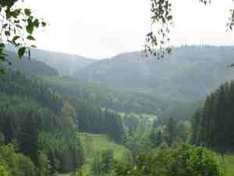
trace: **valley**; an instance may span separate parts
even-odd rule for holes
[[[191,157],[198,151],[211,160],[204,163],[206,168],[210,162],[218,166],[225,176],[232,176],[234,162],[231,148],[232,142],[219,146],[210,140],[221,140],[223,133],[218,133],[212,137],[209,131],[217,129],[222,130],[223,125],[228,129],[232,129],[230,118],[233,112],[217,102],[232,102],[227,97],[232,96],[233,89],[232,82],[234,71],[230,66],[233,61],[234,50],[230,47],[194,46],[186,46],[174,49],[175,53],[162,60],[143,57],[138,52],[121,54],[113,58],[101,60],[87,59],[82,57],[38,50],[34,50],[31,61],[24,57],[23,62],[18,62],[15,55],[10,51],[8,60],[13,65],[5,65],[7,72],[0,77],[0,129],[4,145],[0,145],[0,154],[4,163],[9,164],[16,161],[12,158],[9,162],[5,157],[23,155],[27,161],[27,165],[24,169],[19,165],[12,166],[12,173],[20,171],[34,175],[48,176],[52,175],[65,176],[117,176],[126,171],[133,172],[132,167],[138,168],[137,172],[141,173],[141,163],[151,161],[152,164],[159,160],[157,167],[165,167],[160,163],[167,162],[168,167],[175,167],[174,159],[160,160],[166,157],[179,156],[181,151],[187,151]],[[212,122],[210,114],[214,113],[213,117],[220,124],[220,129],[216,126],[216,121]],[[227,119],[225,123],[218,121],[222,116]],[[227,129],[224,134],[232,138],[231,134]],[[221,153],[231,152],[222,159]],[[200,148],[201,144],[209,147],[211,151],[205,148]],[[206,124],[201,120],[207,118]],[[231,112],[225,114],[219,112]],[[138,161],[139,157],[143,159]]]

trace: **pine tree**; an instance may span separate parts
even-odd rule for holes
[[[166,135],[165,139],[168,145],[170,146],[175,142],[177,137],[176,130],[176,122],[173,118],[169,118],[168,123],[167,121],[165,132],[165,137]]]

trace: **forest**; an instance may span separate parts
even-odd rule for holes
[[[28,62],[26,57],[23,62],[15,63],[11,66],[5,65],[6,71],[0,78],[0,95],[1,99],[0,106],[0,119],[1,143],[0,156],[3,175],[38,176],[62,175],[87,176],[128,176],[144,175],[167,176],[185,176],[189,175],[193,176],[231,176],[233,172],[234,157],[232,156],[233,148],[233,133],[234,123],[232,119],[233,115],[232,100],[234,93],[234,84],[231,80],[219,86],[205,97],[193,102],[194,107],[187,106],[186,111],[179,113],[184,109],[175,106],[176,113],[174,117],[168,108],[164,113],[158,113],[160,108],[170,105],[156,95],[153,97],[146,93],[136,92],[122,88],[118,89],[104,84],[82,82],[70,76],[61,76],[54,66],[49,66],[37,59]],[[9,51],[9,55],[16,56]]]
[[[84,102],[83,104],[74,100],[70,100],[64,97],[55,91],[46,86],[42,81],[34,78],[29,78],[18,72],[8,70],[6,75],[1,76],[1,86],[0,125],[1,133],[3,151],[6,150],[10,153],[3,153],[7,159],[6,163],[16,162],[14,168],[9,164],[10,174],[17,175],[19,171],[24,175],[50,175],[56,172],[70,172],[80,167],[84,161],[83,151],[78,132],[83,132],[99,134],[106,134],[117,143],[121,142],[124,135],[124,131],[119,114],[96,107]],[[19,152],[27,162],[25,167],[18,165],[19,161],[13,159],[8,161],[8,156],[17,156]],[[31,167],[28,172],[28,165]]]
[[[104,7],[98,3],[88,4],[89,10],[85,8],[87,4],[73,1],[67,2],[59,1],[55,4],[50,2],[34,2],[15,0],[2,0],[0,6],[0,176],[234,176],[234,77],[233,65],[234,47],[227,45],[231,35],[225,35],[219,36],[219,41],[212,39],[212,44],[203,44],[202,33],[197,27],[204,26],[191,23],[197,21],[205,24],[202,18],[194,21],[192,15],[186,19],[186,27],[194,27],[200,32],[198,37],[195,29],[186,37],[181,34],[188,32],[177,28],[177,34],[172,33],[176,44],[170,47],[171,28],[174,24],[174,16],[181,15],[180,7],[183,3],[175,6],[177,13],[173,12],[175,4],[168,0],[151,0],[149,5],[150,31],[145,34],[145,29],[139,28],[138,23],[131,19],[131,24],[126,20],[128,15],[136,16],[140,14],[137,8],[145,6],[140,1],[130,6],[126,0],[126,7],[115,2],[108,1],[104,4],[111,8],[108,16]],[[43,48],[49,49],[36,49],[36,37],[44,38],[38,30],[48,27],[49,31],[43,41]],[[57,25],[51,27],[46,20],[38,16],[30,7],[37,6],[39,12],[45,13]],[[226,32],[232,31],[234,24],[234,10],[229,10],[230,16],[226,25]],[[211,29],[217,29],[215,35],[206,28],[205,35],[206,39],[217,37],[218,29],[210,23]],[[143,31],[145,38],[143,51],[139,51],[139,37]],[[194,39],[186,44],[177,44],[180,38],[186,40],[190,37]],[[196,11],[197,16],[202,16],[190,2],[187,10]],[[200,0],[200,5],[207,6],[213,2],[205,0]],[[115,8],[120,9],[122,13],[112,16]],[[69,53],[83,53],[89,53],[87,57]],[[221,5],[213,4],[217,11]],[[99,53],[109,51],[108,56]],[[143,15],[137,19],[146,19]],[[147,26],[141,21],[140,26]],[[130,7],[133,14],[128,13]],[[85,21],[90,18],[92,22]],[[125,21],[125,25],[119,23]],[[129,46],[133,45],[135,50]]]

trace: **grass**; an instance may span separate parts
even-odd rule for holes
[[[113,156],[114,160],[118,161],[123,162],[129,159],[131,159],[131,155],[128,149],[121,145],[117,144],[111,140],[105,135],[100,135],[85,133],[80,133],[79,135],[83,148],[85,157],[85,163],[83,167],[83,169],[84,173],[89,174],[90,174],[90,165],[94,158],[95,154],[96,154],[102,151],[108,150],[112,150],[113,152]]]
[[[224,159],[224,161],[222,161],[224,170],[224,176],[234,176],[234,155],[226,155]]]

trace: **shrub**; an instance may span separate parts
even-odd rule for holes
[[[197,147],[189,145],[181,145],[174,148],[161,148],[155,153],[139,155],[134,163],[127,165],[123,165],[119,163],[115,164],[114,170],[115,176],[139,176],[143,175],[150,176],[221,176],[223,175],[219,164],[218,159],[215,153],[205,148],[201,147]]]

